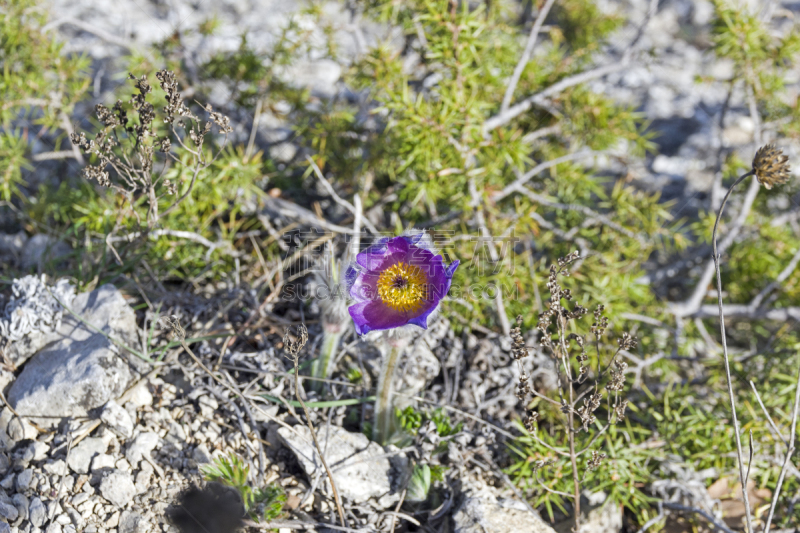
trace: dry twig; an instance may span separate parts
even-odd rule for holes
[[[295,389],[295,396],[302,407],[306,417],[306,421],[322,464],[325,469],[330,482],[340,520],[342,527],[348,527],[344,514],[339,494],[337,490],[332,472],[328,466],[311,420],[310,414],[300,392],[299,369],[299,353],[305,345],[308,340],[307,329],[302,324],[299,329],[299,337],[297,341],[292,341],[289,337],[289,330],[287,329],[284,339],[284,345],[287,352],[294,365]]]

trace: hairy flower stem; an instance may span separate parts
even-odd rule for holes
[[[746,178],[753,175],[752,171],[741,176],[731,185],[723,199],[716,219],[712,235],[713,255],[716,273],[720,328],[729,397],[736,442],[738,463],[744,503],[746,513],[747,533],[754,533],[751,521],[751,513],[747,491],[739,426],[736,412],[735,403],[726,338],[723,310],[722,287],[720,268],[719,263],[720,259],[717,248],[717,229],[726,203],[734,188]]]
[[[314,381],[311,387],[313,391],[320,392],[324,387],[324,381],[320,381],[330,377],[334,356],[344,331],[335,332],[325,331],[319,357],[313,362],[311,372],[312,376],[319,379]]]
[[[403,345],[396,346],[392,345],[390,350],[381,367],[377,391],[375,406],[375,416],[373,428],[373,440],[381,444],[386,444],[392,433],[394,418],[394,411],[392,407],[392,393],[393,377],[401,355],[405,346]]]

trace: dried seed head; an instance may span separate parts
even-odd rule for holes
[[[175,315],[172,315],[164,317],[160,317],[156,323],[157,328],[171,333],[172,337],[181,341],[185,339],[185,332],[180,323],[180,319]]]
[[[625,372],[628,366],[626,362],[617,359],[614,362],[615,369],[611,371],[611,376],[609,382],[606,387],[608,391],[617,392],[622,391],[625,384]]]
[[[625,417],[626,410],[628,403],[628,399],[620,399],[614,407],[614,409],[616,416],[616,422],[622,421]]]
[[[93,165],[88,165],[81,171],[84,178],[88,180],[96,180],[98,184],[104,187],[110,187],[110,180],[108,172],[104,171],[102,167]]]
[[[775,185],[779,185],[787,182],[790,176],[790,168],[788,164],[788,156],[784,155],[782,151],[773,144],[768,144],[757,151],[752,164],[752,169],[759,182],[767,189],[771,189]]]
[[[175,184],[171,180],[167,179],[164,182],[164,187],[166,188],[167,192],[168,195],[172,196],[177,194],[177,188]]]
[[[517,326],[511,330],[510,334],[512,341],[512,347],[511,354],[513,359],[518,360],[522,359],[528,356],[529,352],[524,339],[521,333],[521,327],[523,319],[521,315],[516,318]]]
[[[637,347],[638,341],[635,337],[633,337],[628,333],[623,333],[622,337],[617,339],[618,344],[620,349],[627,350]]]
[[[290,330],[288,327],[283,338],[285,352],[288,352],[290,359],[296,359],[299,357],[299,353],[308,341],[308,333],[304,324],[301,324],[297,329],[297,335],[296,340],[292,341],[290,335]]]
[[[539,412],[531,411],[529,415],[525,421],[525,426],[528,431],[532,433],[536,431],[537,427],[537,423],[539,418]]]
[[[603,460],[608,456],[593,449],[591,458],[587,462],[587,470],[593,470],[600,466]]]

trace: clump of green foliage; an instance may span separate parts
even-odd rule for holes
[[[232,451],[227,457],[223,456],[215,459],[213,463],[200,467],[206,481],[220,483],[233,488],[237,490],[241,497],[245,511],[253,520],[258,521],[262,519],[268,522],[279,517],[282,512],[286,499],[283,489],[277,485],[271,485],[260,488],[252,488],[248,481],[249,467],[243,459]]]
[[[0,106],[0,200],[9,201],[21,198],[20,187],[24,186],[22,169],[30,169],[29,157],[30,141],[34,138],[53,142],[52,151],[69,150],[69,143],[61,129],[68,124],[75,105],[84,97],[92,79],[88,76],[89,59],[83,56],[63,54],[63,45],[52,36],[44,33],[43,27],[47,20],[47,10],[34,0],[8,0],[0,11]]]
[[[429,411],[419,411],[410,405],[402,410],[398,409],[395,410],[399,428],[411,435],[415,435],[425,422],[432,421],[435,425],[437,434],[441,437],[447,437],[459,433],[463,427],[462,423],[453,424],[451,419],[443,408],[439,408]]]
[[[432,498],[436,499],[434,494],[431,490],[433,483],[444,480],[448,467],[439,463],[439,456],[447,451],[447,440],[463,431],[463,423],[454,424],[443,408],[424,411],[418,410],[411,406],[401,409],[395,409],[397,426],[405,435],[405,439],[400,439],[399,445],[405,445],[414,440],[417,447],[418,460],[414,464],[410,478],[407,485],[406,501],[415,504],[422,504]]]

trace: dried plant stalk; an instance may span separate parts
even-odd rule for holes
[[[753,533],[751,511],[746,486],[747,476],[745,472],[739,424],[737,416],[732,381],[725,328],[720,265],[720,260],[717,244],[717,233],[720,221],[727,201],[736,186],[750,176],[755,176],[758,181],[768,189],[786,182],[790,174],[787,156],[783,155],[782,151],[771,144],[760,148],[756,153],[750,171],[741,176],[731,185],[723,199],[716,218],[712,234],[712,241],[713,255],[716,277],[720,330],[729,399],[734,429],[740,479],[745,509],[745,514],[748,533]]]
[[[563,459],[569,459],[572,469],[572,493],[555,490],[541,482],[537,471],[555,461],[539,461],[534,468],[534,478],[545,491],[573,500],[574,508],[574,527],[577,532],[580,528],[580,509],[581,485],[588,471],[598,468],[607,455],[591,448],[610,425],[624,419],[627,401],[621,394],[625,385],[626,362],[616,359],[621,352],[637,347],[637,340],[625,332],[617,341],[617,347],[605,366],[601,365],[601,340],[604,336],[608,325],[608,319],[603,315],[604,307],[600,304],[594,312],[595,321],[590,328],[597,354],[596,371],[593,381],[589,382],[590,366],[586,336],[569,332],[574,329],[571,323],[586,315],[589,310],[579,305],[573,305],[571,311],[561,300],[572,301],[572,293],[560,285],[558,277],[569,276],[569,269],[580,257],[576,252],[558,260],[558,265],[552,265],[548,282],[550,297],[547,310],[539,316],[538,329],[541,348],[547,351],[555,362],[558,374],[559,394],[558,401],[537,390],[521,366],[521,361],[530,354],[521,332],[522,317],[517,317],[517,327],[511,331],[512,356],[520,366],[520,375],[516,396],[525,409],[534,396],[558,408],[565,416],[564,431],[567,450],[546,444],[537,434],[539,414],[532,410],[525,419],[525,425],[534,440]],[[597,424],[595,413],[603,402],[604,397],[608,400],[607,420],[583,447],[578,448],[578,437],[581,432],[590,432]],[[590,451],[583,477],[578,474],[578,459]],[[579,364],[576,372],[572,360]]]
[[[298,330],[299,337],[297,341],[292,342],[287,329],[284,339],[285,350],[289,353],[289,357],[293,361],[295,374],[295,396],[303,408],[308,426],[316,449],[330,482],[340,521],[342,527],[347,528],[348,526],[345,519],[342,505],[332,472],[328,466],[311,420],[309,411],[300,394],[299,367],[299,353],[308,341],[308,335],[307,330],[304,325],[301,325]]]

